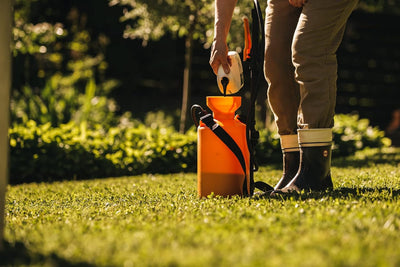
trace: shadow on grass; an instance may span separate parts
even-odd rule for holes
[[[28,265],[43,266],[63,266],[67,267],[80,266],[84,267],[95,266],[84,262],[71,262],[65,259],[61,258],[55,254],[44,255],[36,252],[30,251],[22,242],[18,242],[14,244],[11,244],[3,240],[3,251],[0,251],[0,266],[24,266]]]
[[[329,192],[328,190],[328,195],[337,198],[341,198],[350,197],[355,199],[364,198],[369,194],[374,194],[373,198],[380,198],[378,197],[387,198],[392,198],[399,197],[400,195],[400,190],[385,187],[373,188],[360,188],[354,187],[356,188],[341,187],[343,188],[338,188],[331,191]]]
[[[391,188],[381,187],[383,188],[354,188],[342,187],[340,188],[336,188],[332,190],[328,190],[323,192],[307,192],[297,193],[295,192],[287,194],[277,194],[271,197],[267,196],[259,197],[259,199],[268,198],[287,200],[290,199],[300,200],[313,199],[322,199],[326,198],[341,199],[350,199],[355,200],[362,199],[366,199],[370,198],[375,200],[380,199],[392,199],[400,196],[400,190],[394,190]]]

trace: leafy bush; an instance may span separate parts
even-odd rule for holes
[[[196,135],[193,131],[183,135],[167,128],[154,129],[146,127],[140,123],[136,123],[131,127],[118,127],[111,128],[106,131],[99,126],[95,129],[88,130],[73,123],[64,124],[57,128],[51,128],[50,123],[39,125],[30,120],[26,126],[15,126],[9,131],[10,141],[10,183],[47,180],[74,179],[114,176],[131,175],[146,172],[152,172],[163,173],[183,171],[194,171],[196,166]]]
[[[87,26],[87,16],[83,11],[71,6],[69,10],[62,11],[58,18],[64,23],[36,22],[45,19],[55,20],[59,6],[53,1],[32,1],[16,0],[14,5],[13,50],[13,84],[11,94],[10,111],[12,123],[26,124],[30,119],[42,124],[51,123],[54,128],[73,120],[78,124],[83,123],[89,126],[100,123],[104,125],[115,126],[117,106],[116,102],[110,98],[110,92],[119,85],[118,81],[108,78],[106,74],[108,67],[106,60],[106,49],[110,40],[103,34],[93,34]]]
[[[346,156],[354,154],[357,151],[368,147],[371,148],[380,148],[390,146],[391,142],[390,139],[386,138],[384,132],[377,127],[372,127],[368,119],[360,119],[358,115],[351,115],[339,114],[335,116],[335,125],[333,129],[333,143],[334,141],[333,152],[333,156]]]
[[[26,126],[18,125],[11,127],[9,134],[10,138],[11,166],[10,176],[12,183],[46,180],[73,179],[130,175],[145,173],[164,173],[196,171],[197,136],[193,128],[185,134],[179,134],[169,123],[163,123],[165,116],[152,114],[158,118],[155,123],[148,126],[142,123],[127,118],[117,127],[112,127],[106,130],[99,125],[92,129],[73,123],[63,124],[57,128],[52,128],[50,123],[38,125],[33,121],[29,121]],[[347,156],[367,147],[378,148],[390,145],[390,140],[384,137],[384,132],[375,127],[370,127],[368,119],[360,119],[355,115],[336,115],[336,125],[333,129],[334,134],[334,156]],[[259,143],[256,149],[256,155],[260,165],[280,162],[281,158],[279,136],[275,131],[261,130]]]

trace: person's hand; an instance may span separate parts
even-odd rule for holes
[[[215,74],[216,75],[217,75],[219,66],[222,65],[223,69],[227,75],[230,71],[230,67],[231,63],[229,57],[227,56],[228,52],[228,48],[226,42],[217,41],[215,40],[212,45],[211,49],[211,53],[209,63]]]
[[[289,0],[289,2],[292,6],[297,7],[301,7],[306,3],[307,3],[308,0]]]

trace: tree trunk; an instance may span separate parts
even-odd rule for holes
[[[4,216],[5,212],[5,196],[8,174],[8,150],[9,144],[8,140],[9,118],[9,99],[11,83],[11,53],[10,49],[11,33],[11,17],[12,11],[11,4],[11,0],[0,0],[0,40],[3,40],[0,44],[0,250],[3,250],[3,234],[5,221]]]
[[[180,120],[179,132],[184,133],[186,129],[187,118],[190,95],[191,72],[192,66],[192,54],[193,38],[194,26],[194,22],[192,22],[187,36],[185,42],[185,64],[183,78],[183,87],[182,102]]]

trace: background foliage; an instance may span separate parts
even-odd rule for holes
[[[209,47],[212,39],[213,21],[213,0],[192,1],[86,0],[53,0],[16,0],[14,8],[13,51],[13,72],[11,110],[12,127],[10,133],[12,182],[112,176],[152,172],[195,171],[195,133],[193,127],[185,135],[177,133],[182,79],[184,65],[185,39],[192,29],[193,43],[191,102],[204,105],[205,96],[216,94],[215,78],[208,65]],[[335,156],[346,156],[366,147],[385,147],[389,142],[375,125],[383,126],[387,121],[375,119],[378,111],[370,104],[377,100],[358,96],[370,91],[371,82],[365,77],[374,77],[374,91],[379,93],[382,87],[395,89],[398,82],[397,73],[400,67],[383,56],[389,53],[393,59],[400,55],[397,50],[389,50],[385,44],[374,43],[375,54],[368,50],[360,49],[355,40],[365,43],[357,33],[363,32],[371,40],[377,40],[370,24],[365,24],[364,19],[373,14],[385,14],[385,17],[396,18],[399,13],[399,3],[388,0],[374,1],[360,1],[359,11],[363,10],[362,20],[357,17],[357,27],[350,26],[340,53],[346,55],[343,60],[346,66],[339,74],[338,104],[347,106],[346,113],[361,111],[371,116],[372,120],[362,119],[358,116],[337,116],[335,130]],[[280,149],[277,136],[274,131],[263,129],[257,155],[261,163],[279,162]],[[235,11],[228,42],[231,50],[240,50],[242,46],[242,15],[249,15],[252,1],[240,1]],[[264,127],[265,116],[265,88],[261,91],[257,111],[259,129]],[[390,37],[395,48],[396,37]],[[191,30],[187,22],[193,22]],[[391,99],[390,94],[382,94]]]
[[[181,87],[184,64],[185,36],[188,32],[188,21],[191,16],[200,17],[194,35],[192,69],[191,96],[190,103],[204,103],[204,96],[216,93],[215,79],[208,65],[209,45],[212,37],[213,9],[212,0],[171,2],[165,1],[150,2],[146,1],[105,1],[50,0],[36,1],[16,0],[14,16],[14,42],[12,120],[20,123],[32,119],[44,123],[49,120],[54,125],[67,122],[72,119],[78,122],[83,120],[108,121],[106,113],[122,114],[127,111],[132,112],[134,117],[144,119],[146,112],[157,109],[176,116],[181,105]],[[398,64],[392,64],[387,68],[391,54],[393,62],[398,55],[397,37],[387,33],[396,32],[395,17],[389,21],[382,21],[380,14],[390,17],[399,14],[399,3],[391,0],[361,0],[358,10],[370,12],[364,18],[354,17],[362,24],[354,28],[351,24],[339,54],[339,61],[343,69],[339,74],[338,102],[339,112],[348,112],[360,111],[362,116],[370,118],[373,124],[386,127],[390,116],[390,110],[396,108],[396,103],[384,106],[368,93],[398,87],[399,82],[396,78],[400,70]],[[250,14],[251,1],[240,1],[235,11],[229,38],[230,49],[241,51],[243,35],[241,16]],[[96,86],[95,96],[85,95],[87,84],[95,82]],[[88,107],[96,112],[98,119],[82,114],[87,113]],[[392,94],[395,90],[390,89],[386,101],[393,99]],[[373,26],[385,23],[387,31]],[[374,49],[367,49],[366,44],[373,44]],[[265,111],[265,105],[260,101],[261,110]],[[163,12],[178,8],[177,12]],[[92,103],[88,104],[88,98],[94,98]],[[367,112],[372,109],[377,109],[376,113]],[[368,77],[374,77],[374,81],[369,81]],[[392,37],[385,38],[385,32]],[[263,91],[260,100],[266,95]],[[144,41],[148,45],[142,48]]]
[[[105,74],[108,64],[105,59],[105,51],[110,39],[102,33],[94,35],[87,26],[88,14],[70,3],[69,9],[63,11],[62,7],[69,5],[62,1],[32,1],[16,0],[14,8],[13,51],[13,85],[11,107],[11,116],[12,123],[27,123],[27,121],[32,120],[42,123],[50,122],[53,127],[71,121],[93,124],[102,123],[113,125],[112,115],[116,110],[117,105],[114,100],[108,97],[111,90],[117,86],[118,82],[114,79],[108,79]]]
[[[11,161],[10,171],[11,183],[38,181],[47,181],[67,179],[84,179],[138,174],[146,172],[153,173],[162,173],[186,171],[195,171],[196,165],[196,134],[193,130],[184,135],[177,133],[174,129],[155,126],[147,126],[138,122],[122,127],[109,127],[106,132],[100,125],[95,129],[82,131],[81,127],[76,126],[73,122],[54,127],[49,124],[38,125],[33,121],[29,121],[26,126],[18,125],[10,129]]]

